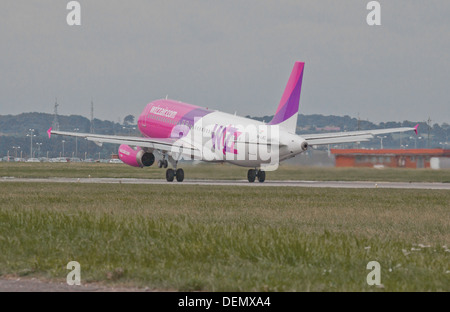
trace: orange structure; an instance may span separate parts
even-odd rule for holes
[[[331,153],[335,155],[336,167],[389,167],[412,168],[430,168],[430,159],[433,157],[450,157],[450,150],[438,149],[381,149],[377,150],[361,149],[331,149]]]

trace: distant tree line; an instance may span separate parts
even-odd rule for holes
[[[118,146],[113,144],[104,144],[100,147],[94,143],[83,139],[68,137],[54,136],[50,139],[48,138],[47,131],[52,124],[54,116],[52,114],[38,113],[25,113],[17,115],[0,115],[0,157],[7,156],[9,150],[9,155],[15,157],[22,157],[26,158],[30,157],[31,147],[31,138],[26,134],[30,134],[29,129],[34,129],[33,144],[33,157],[49,157],[51,158],[63,156],[64,150],[64,157],[93,158],[93,159],[104,158],[110,158],[112,154],[117,154]],[[94,132],[98,134],[133,135],[138,136],[137,126],[132,124],[134,121],[134,116],[130,115],[125,118],[123,125],[121,123],[94,119]],[[69,116],[58,116],[61,131],[65,131],[89,133],[91,124],[89,119],[85,117],[76,115]]]

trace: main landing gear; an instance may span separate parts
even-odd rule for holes
[[[169,182],[173,182],[173,181],[175,177],[178,182],[182,182],[184,179],[184,173],[183,169],[179,168],[180,169],[167,169],[166,174],[166,180]]]
[[[170,156],[168,157],[169,161],[166,159],[166,155],[164,155],[162,160],[158,160],[158,167],[161,168],[167,168],[170,160],[170,163],[173,167],[173,169],[170,168],[166,170],[166,180],[169,182],[173,182],[175,178],[178,182],[183,182],[184,178],[184,170],[180,168],[178,170],[177,167],[178,161],[174,159]]]
[[[265,171],[261,170],[253,169],[249,169],[248,172],[247,177],[249,182],[252,183],[254,182],[257,177],[259,179],[257,180],[261,183],[265,181]]]

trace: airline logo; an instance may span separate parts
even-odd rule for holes
[[[174,119],[177,114],[177,113],[178,112],[163,108],[159,106],[154,106],[150,109],[150,113],[164,117]]]
[[[220,126],[216,124],[211,134],[212,143],[213,149],[218,150],[222,149],[224,156],[228,152],[236,155],[238,154],[238,150],[234,148],[236,142],[237,142],[238,138],[242,133],[238,131],[238,129],[234,127],[230,126],[224,127],[226,126]]]
[[[127,156],[130,156],[130,152],[129,152],[126,150],[121,148],[120,147],[119,152]]]

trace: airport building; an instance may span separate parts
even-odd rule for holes
[[[446,168],[450,168],[450,150],[440,149],[381,149],[377,150],[363,149],[331,149],[331,153],[335,156],[335,167],[370,167],[381,168],[385,167],[402,168],[434,168],[432,169]]]

